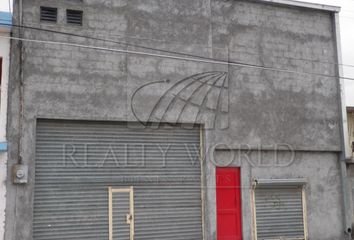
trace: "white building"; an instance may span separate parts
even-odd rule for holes
[[[9,75],[10,45],[10,40],[6,38],[3,38],[3,36],[8,37],[10,36],[11,28],[12,17],[11,13],[5,12],[0,12],[0,85],[1,89],[0,104],[0,239],[2,239],[4,235],[5,210],[6,200],[6,183],[7,173],[6,169],[7,159],[7,148],[6,131],[7,109],[7,92]]]

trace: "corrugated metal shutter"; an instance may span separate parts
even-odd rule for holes
[[[302,198],[302,189],[297,187],[282,187],[272,188],[263,187],[261,188],[256,188],[255,191],[256,224],[257,236],[257,240],[276,239],[304,239],[303,209]]]
[[[36,160],[33,234],[34,240],[75,239],[108,239],[108,185],[116,188],[134,186],[135,216],[135,239],[167,239],[171,240],[202,239],[201,192],[199,153],[199,128],[186,129],[179,127],[170,127],[166,126],[156,129],[131,128],[124,124],[93,122],[65,122],[39,121],[37,125],[36,144]]]

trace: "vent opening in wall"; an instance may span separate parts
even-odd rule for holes
[[[47,7],[41,7],[40,10],[40,21],[48,22],[52,22],[56,23],[57,21],[57,17],[58,13],[57,8]]]
[[[66,9],[66,15],[67,19],[66,20],[68,24],[70,24],[82,26],[83,12],[84,11],[76,10],[72,10],[68,9],[67,11]]]

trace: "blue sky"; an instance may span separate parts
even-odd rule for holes
[[[344,72],[345,77],[354,78],[354,32],[353,28],[354,24],[354,0],[301,0],[304,2],[311,2],[323,4],[339,6],[342,7],[342,11],[340,13],[341,36],[342,42],[342,47],[343,63],[347,65],[353,65],[351,66],[343,66]],[[354,106],[354,80],[345,80],[346,98],[346,102],[347,106]],[[9,11],[9,1],[11,5],[13,0],[4,0],[0,0],[0,11]]]

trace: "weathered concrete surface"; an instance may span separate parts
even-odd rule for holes
[[[0,39],[0,55],[2,58],[2,68],[1,85],[0,106],[0,142],[2,143],[6,142],[6,129],[7,107],[7,100],[8,96],[7,93],[9,74],[10,52],[10,39]],[[4,237],[5,218],[6,198],[6,192],[7,170],[7,151],[3,152],[0,152],[0,239]],[[10,28],[6,27],[6,28],[2,27],[0,30],[0,35],[6,37],[10,36]]]
[[[217,151],[214,158],[216,163],[221,166],[232,166],[241,167],[242,170],[241,175],[243,199],[251,199],[251,194],[252,190],[251,186],[253,179],[294,179],[301,178],[306,179],[305,195],[307,208],[307,219],[309,239],[344,239],[342,232],[342,220],[341,197],[339,167],[337,154],[333,153],[309,152],[300,152],[294,153],[290,152],[256,151]],[[252,239],[252,207],[249,201],[243,201],[243,231],[245,239]],[[274,167],[276,160],[281,165],[290,165],[287,167],[280,166]]]
[[[36,118],[128,121],[136,121],[131,111],[131,96],[137,88],[147,83],[169,79],[172,83],[194,74],[209,71],[229,72],[229,124],[227,129],[207,130],[205,136],[206,150],[221,142],[236,149],[241,143],[254,146],[281,143],[289,144],[295,150],[314,151],[300,154],[296,165],[283,169],[270,169],[241,167],[242,177],[249,186],[251,177],[308,177],[307,195],[309,230],[310,239],[342,239],[341,195],[336,152],[340,150],[338,91],[335,78],[303,74],[287,73],[247,67],[230,66],[131,54],[126,54],[62,45],[24,42],[23,58],[23,118],[21,130],[19,124],[20,94],[20,81],[18,69],[19,59],[18,45],[14,40],[12,60],[13,69],[10,88],[8,130],[10,146],[9,153],[9,168],[18,161],[19,150],[16,142],[22,138],[21,154],[24,162],[30,166],[29,185],[15,186],[9,182],[5,239],[31,239],[33,194],[35,167],[35,136]],[[151,47],[215,58],[295,71],[332,75],[336,75],[336,54],[331,14],[326,12],[271,5],[247,1],[199,0],[155,0],[147,2],[143,0],[122,0],[108,1],[88,0],[83,3],[75,1],[26,0],[23,7],[25,25],[97,37],[119,40]],[[137,47],[26,29],[23,35],[28,38],[76,43],[86,45],[151,52]],[[207,188],[205,226],[207,239],[215,239],[216,233],[214,178],[215,167],[208,157],[205,171]],[[57,6],[59,10],[58,24],[39,23],[39,7],[41,6]],[[65,25],[65,12],[66,8],[81,9],[85,12],[83,28]],[[249,193],[245,189],[243,200],[244,223],[251,223]],[[167,89],[163,86],[155,91],[144,91],[145,102],[160,96]],[[252,230],[249,224],[244,224],[244,238],[249,240]],[[185,115],[180,122],[193,122],[195,118]],[[144,102],[139,102],[137,108],[144,112]],[[18,22],[18,12],[14,19]]]
[[[143,1],[120,1],[120,4],[103,4],[91,1],[81,7],[77,4],[57,3],[60,16],[58,25],[39,23],[39,2],[25,2],[24,17],[26,24],[57,30],[126,41],[132,44],[142,44],[169,50],[219,58],[232,61],[304,72],[335,75],[336,65],[323,63],[317,61],[333,63],[335,58],[334,39],[330,14],[301,9],[291,9],[241,1],[192,1],[179,1],[175,3],[168,1],[154,1],[148,4]],[[26,43],[26,61],[24,74],[27,86],[25,92],[30,98],[29,103],[35,100],[40,103],[34,107],[29,104],[28,108],[32,114],[48,116],[59,111],[71,118],[73,112],[80,118],[84,115],[111,116],[115,119],[130,119],[128,107],[131,95],[136,87],[149,82],[166,79],[175,81],[196,73],[213,70],[224,71],[225,67],[218,65],[110,52],[47,44]],[[284,142],[300,147],[309,146],[314,149],[320,149],[328,147],[339,150],[338,119],[337,114],[336,83],[333,78],[301,74],[296,74],[242,67],[228,66],[230,77],[230,114],[233,120],[226,132],[216,133],[215,142],[261,144]],[[106,43],[78,38],[35,31],[26,31],[25,36],[49,40],[63,41],[125,49],[124,45]],[[66,26],[63,11],[69,6],[85,9],[84,24],[82,28]],[[149,51],[139,48],[129,47],[130,50]],[[132,38],[123,38],[118,36],[132,36]],[[54,6],[50,0],[47,5]],[[102,98],[99,92],[107,96]]]

